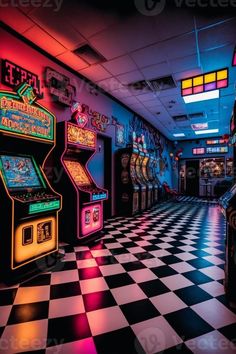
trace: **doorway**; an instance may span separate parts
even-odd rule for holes
[[[189,160],[191,161],[186,161],[186,195],[189,196],[199,196],[199,160]]]
[[[112,193],[112,187],[111,189],[112,181],[112,138],[98,134],[97,137],[97,142],[96,153],[89,162],[88,167],[98,187],[104,188],[108,190],[108,196],[109,194],[108,200],[104,201],[104,218],[105,220],[111,217],[112,213],[111,207]]]

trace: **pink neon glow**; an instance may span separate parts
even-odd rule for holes
[[[227,87],[228,83],[228,81],[226,78],[225,80],[221,80],[217,82],[217,88],[222,88]]]
[[[85,207],[82,209],[81,222],[81,227],[83,236],[85,236],[101,229],[103,221],[103,210],[101,202],[96,204],[93,204]]]
[[[233,61],[233,66],[236,66],[236,49],[235,51]]]
[[[193,92],[192,88],[190,88],[182,90],[182,94],[183,96],[187,95],[191,95]]]
[[[203,92],[203,85],[199,85],[201,86],[197,86],[193,88],[193,93],[195,94]]]

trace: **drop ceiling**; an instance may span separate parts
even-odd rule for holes
[[[235,47],[236,17],[231,17],[229,13],[221,17],[219,14],[212,16],[199,12],[194,12],[187,9],[179,9],[167,8],[160,14],[156,16],[145,16],[136,10],[125,15],[114,11],[101,10],[82,1],[63,1],[60,11],[55,12],[53,8],[35,8],[31,7],[23,8],[1,8],[0,20],[37,45],[76,71],[94,82],[103,89],[149,121],[170,139],[174,140],[173,134],[184,133],[186,139],[193,139],[197,137],[191,128],[191,124],[207,122],[209,129],[219,128],[219,136],[229,132],[229,122],[235,98],[236,68],[231,67],[234,48]],[[229,67],[229,87],[220,91],[220,99],[185,105],[180,93],[180,80],[187,77],[222,68]],[[176,84],[176,88],[154,92],[141,91],[132,89],[129,84],[137,81],[150,80],[171,74]],[[102,63],[90,65],[74,53],[77,48],[87,43],[106,59]],[[191,116],[191,114],[203,112],[203,117],[193,119],[189,118],[183,122],[177,122],[171,117],[181,115]]]

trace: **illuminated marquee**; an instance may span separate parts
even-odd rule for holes
[[[182,96],[184,96],[201,93],[219,89],[222,88],[226,88],[228,85],[228,69],[223,69],[216,71],[212,72],[201,75],[186,79],[182,80],[181,81],[181,92]]]
[[[26,83],[33,88],[34,91],[38,98],[42,98],[44,96],[43,95],[40,90],[40,82],[39,77],[35,74],[23,68],[18,65],[11,62],[11,61],[7,60],[3,59],[5,60],[2,60],[2,75],[1,80],[3,84],[10,87],[14,89],[16,87],[23,83]]]
[[[96,133],[90,130],[78,127],[79,126],[69,123],[68,122],[67,129],[67,137],[68,143],[70,143],[78,145],[82,145],[83,147],[87,147],[95,149],[96,145]]]
[[[39,104],[34,102],[36,98],[31,87],[27,84],[23,84],[16,93],[4,91],[0,91],[0,131],[6,131],[10,134],[15,134],[52,141],[54,140],[54,116],[49,111]]]
[[[235,46],[233,57],[233,61],[232,65],[235,66],[236,66],[236,48]]]

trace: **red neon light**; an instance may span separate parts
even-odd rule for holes
[[[234,51],[233,62],[233,66],[236,66],[236,47]]]

